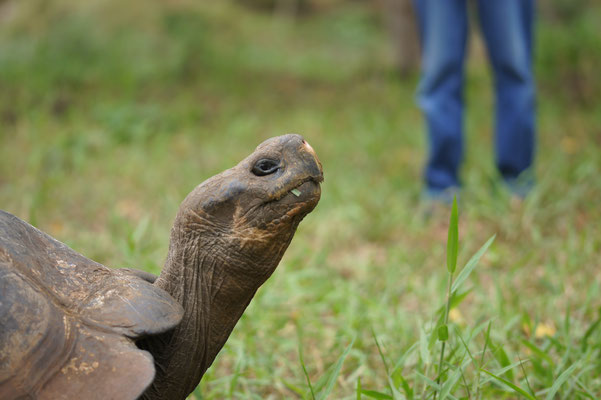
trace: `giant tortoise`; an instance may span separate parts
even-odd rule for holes
[[[313,150],[301,136],[290,134],[267,140],[237,165],[207,180],[195,188],[182,202],[171,229],[169,249],[163,269],[159,276],[132,269],[112,269],[86,258],[69,247],[9,213],[0,211],[0,399],[183,399],[194,390],[224,344],[257,290],[274,271],[290,242],[300,221],[316,206],[321,194],[322,167]]]

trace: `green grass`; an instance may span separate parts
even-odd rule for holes
[[[93,259],[113,267],[134,266],[158,272],[166,254],[169,228],[180,201],[199,182],[239,161],[265,138],[293,131],[303,134],[317,151],[325,170],[322,201],[303,223],[277,271],[258,293],[194,395],[197,399],[332,398],[434,398],[491,398],[584,399],[601,397],[601,206],[601,107],[598,68],[601,52],[595,23],[601,16],[598,5],[562,24],[542,19],[538,29],[537,72],[539,79],[539,135],[536,190],[517,207],[498,185],[492,154],[490,78],[481,44],[472,43],[467,92],[467,156],[463,171],[465,186],[459,207],[456,281],[472,256],[493,234],[497,237],[451,300],[441,379],[436,383],[441,350],[436,331],[447,291],[447,235],[450,210],[443,210],[426,221],[420,211],[420,179],[425,147],[421,115],[414,102],[416,79],[397,80],[387,36],[374,9],[353,2],[293,21],[250,11],[225,1],[210,6],[183,2],[149,4],[135,1],[129,9],[114,1],[76,2],[65,0],[44,7],[40,0],[2,8],[0,40],[0,207],[29,221]]]

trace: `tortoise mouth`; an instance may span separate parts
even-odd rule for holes
[[[292,217],[295,221],[300,222],[301,219],[315,208],[319,201],[321,196],[321,187],[320,183],[313,179],[309,179],[302,182],[292,189],[284,193],[281,198],[277,201],[278,207],[284,207],[289,210],[284,213],[288,217]]]
[[[301,201],[314,199],[319,200],[321,193],[321,187],[320,182],[313,178],[309,178],[301,183],[297,186],[289,191],[286,196],[292,195]],[[320,179],[323,181],[323,178]]]
[[[277,202],[283,204],[295,205],[314,202],[315,204],[319,201],[321,193],[321,187],[320,183],[323,181],[323,176],[316,177],[308,177],[301,181],[296,185],[290,189],[284,191],[270,202]]]

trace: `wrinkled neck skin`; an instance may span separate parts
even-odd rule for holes
[[[274,271],[294,233],[296,226],[280,240],[269,244],[270,248],[242,257],[231,253],[232,245],[223,244],[246,240],[244,246],[252,246],[251,239],[237,238],[235,233],[219,227],[195,213],[190,211],[178,216],[171,232],[170,248],[164,269],[155,284],[170,293],[185,309],[181,323],[171,331],[138,342],[139,347],[150,351],[155,360],[156,378],[141,398],[150,399],[183,399],[194,390],[220,350],[259,287]]]

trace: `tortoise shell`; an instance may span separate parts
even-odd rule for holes
[[[136,347],[135,339],[161,333],[177,325],[182,318],[183,308],[166,292],[128,270],[111,269],[89,259],[13,215],[0,210],[0,399],[38,398],[43,399],[129,399],[138,397],[153,380],[155,372],[152,355]]]

